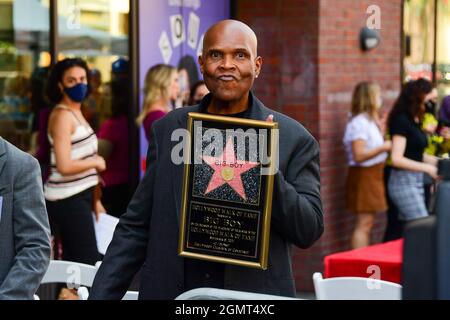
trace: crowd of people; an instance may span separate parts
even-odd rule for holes
[[[89,264],[93,265],[102,259],[97,247],[92,211],[98,218],[101,213],[105,212],[118,218],[126,212],[132,193],[130,181],[129,148],[129,101],[130,93],[128,60],[121,58],[112,64],[111,81],[106,85],[102,83],[102,74],[96,68],[89,68],[87,63],[79,58],[67,58],[58,62],[51,68],[37,68],[30,79],[21,76],[10,80],[5,87],[5,104],[14,110],[2,110],[6,114],[31,123],[33,134],[30,138],[30,143],[25,146],[15,142],[39,161],[30,164],[32,183],[26,187],[43,189],[43,197],[32,200],[41,204],[33,210],[44,210],[33,220],[38,228],[35,233],[41,236],[38,256],[43,259],[50,256],[50,246],[44,242],[52,234],[52,258]],[[138,127],[142,126],[148,138],[152,124],[175,108],[181,94],[178,82],[180,70],[170,65],[158,64],[150,69],[145,79],[142,111],[135,121]],[[30,158],[0,138],[0,155],[12,153],[7,169],[11,171],[10,177],[15,179],[20,170],[9,163],[17,155],[17,163],[30,162]],[[183,106],[199,104],[208,91],[203,81],[199,81],[184,95]],[[12,280],[0,278],[0,298],[30,298],[29,291],[26,295],[19,290],[9,293]],[[36,271],[43,270],[49,265],[40,261],[36,266]],[[36,261],[30,259],[28,269]],[[4,200],[0,196],[0,208]],[[66,295],[75,293],[71,289]],[[17,249],[12,247],[5,252]],[[35,167],[39,162],[40,170]],[[45,223],[48,215],[49,224]],[[35,174],[40,172],[37,180]],[[30,286],[37,285],[31,281]]]
[[[78,58],[67,58],[56,63],[51,69],[42,72],[39,84],[45,83],[47,103],[40,100],[35,155],[42,154],[42,177],[36,159],[0,138],[0,168],[5,166],[7,174],[1,174],[0,201],[6,209],[1,212],[2,228],[8,228],[8,232],[2,234],[0,265],[0,299],[31,299],[49,263],[51,245],[50,234],[56,239],[52,257],[91,265],[103,260],[89,294],[89,299],[120,299],[140,269],[140,298],[173,298],[188,289],[205,286],[296,296],[290,258],[290,243],[307,249],[323,234],[323,217],[320,190],[318,143],[301,124],[264,106],[250,91],[261,70],[262,58],[258,56],[256,34],[246,25],[236,20],[224,20],[214,25],[206,32],[199,64],[205,82],[189,81],[194,87],[186,94],[188,62],[176,67],[160,64],[151,68],[145,78],[142,111],[135,122],[144,128],[149,144],[146,173],[130,201],[123,192],[128,188],[127,139],[130,121],[126,116],[128,92],[127,63],[123,60],[115,61],[109,89],[101,86],[101,73],[89,69],[86,62]],[[264,121],[278,121],[283,143],[280,147],[280,170],[274,176],[273,210],[269,268],[265,271],[199,260],[181,259],[178,255],[178,236],[177,205],[180,200],[183,166],[170,161],[171,148],[157,148],[164,143],[174,143],[170,138],[174,129],[186,126],[188,113],[193,111],[213,114],[234,115]],[[104,258],[99,254],[95,238],[94,219],[105,211],[121,217]],[[179,76],[185,80],[180,91]],[[109,99],[111,109],[103,108]],[[183,109],[178,103],[181,94]],[[169,172],[173,179],[166,179]]]
[[[351,240],[352,249],[370,245],[370,236],[376,214],[387,212],[387,224],[384,241],[394,240],[402,237],[405,223],[429,215],[434,188],[439,179],[437,168],[439,159],[448,157],[450,137],[448,123],[444,115],[448,96],[444,101],[437,116],[437,91],[429,80],[422,78],[408,82],[403,85],[399,96],[388,114],[380,115],[382,104],[380,88],[377,84],[369,82],[361,82],[354,88],[351,113],[345,132],[343,141],[347,155],[349,169],[346,182],[346,203],[348,211],[356,214],[356,221]]]
[[[126,58],[113,62],[111,82],[104,87],[101,73],[79,58],[69,58],[59,61],[50,69],[44,68],[36,71],[29,92],[35,114],[35,147],[30,151],[39,161],[20,151],[0,138],[0,171],[5,162],[7,175],[0,176],[0,189],[10,185],[19,196],[14,219],[0,211],[0,218],[6,219],[8,232],[0,246],[4,246],[0,260],[0,299],[30,298],[48,264],[50,253],[50,233],[54,236],[53,257],[92,265],[103,259],[90,294],[91,299],[119,299],[127,289],[135,273],[141,269],[140,298],[173,298],[185,290],[207,286],[291,296],[296,296],[290,259],[290,243],[302,248],[310,247],[323,233],[323,217],[320,193],[319,144],[299,123],[265,107],[250,91],[261,70],[262,60],[257,54],[257,38],[249,27],[239,21],[225,20],[213,25],[205,35],[203,52],[198,61],[205,81],[194,82],[188,94],[179,81],[186,78],[186,69],[164,64],[155,65],[147,71],[143,88],[143,102],[139,116],[131,122],[129,118],[129,67]],[[177,205],[182,178],[180,168],[170,161],[170,148],[157,148],[159,143],[170,143],[170,132],[187,121],[187,113],[191,111],[227,115],[266,121],[278,121],[280,131],[280,168],[274,178],[272,225],[269,267],[266,272],[197,260],[184,261],[177,255],[178,237]],[[354,88],[350,114],[343,139],[349,167],[346,184],[347,210],[357,215],[351,242],[353,249],[370,245],[370,235],[377,213],[387,212],[388,220],[385,240],[401,237],[403,225],[409,221],[427,216],[435,184],[439,179],[437,168],[438,159],[447,156],[450,149],[450,98],[445,98],[437,113],[437,92],[429,80],[419,79],[405,83],[389,114],[381,114],[382,94],[380,86],[372,82],[361,82]],[[149,145],[146,174],[132,197],[130,192],[129,147],[130,124],[142,127]],[[101,256],[97,248],[92,211],[97,219],[103,211],[120,218],[113,240],[105,256]],[[0,205],[12,200],[7,192],[1,192]],[[19,269],[27,270],[29,279],[21,278]],[[17,79],[17,87],[29,88],[22,83],[25,79]],[[173,182],[166,178],[169,171],[174,175]],[[34,246],[26,247],[26,241],[31,241]],[[18,261],[13,255],[23,255]],[[24,280],[29,285],[20,287]]]

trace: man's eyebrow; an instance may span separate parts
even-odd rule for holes
[[[245,52],[249,52],[251,51],[247,48],[243,47],[239,47],[239,48],[234,49],[234,51]]]
[[[219,51],[223,51],[223,49],[215,47],[210,47],[212,48],[208,48],[206,51],[206,52]]]
[[[223,51],[227,50],[227,48],[221,47],[210,47],[206,50],[209,51]],[[231,48],[232,51],[250,51],[250,49],[246,47],[239,47],[235,48]]]

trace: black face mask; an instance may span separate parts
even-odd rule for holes
[[[431,100],[427,100],[429,101],[425,102],[425,112],[430,113],[434,115],[435,113],[436,106],[436,102],[435,102]]]

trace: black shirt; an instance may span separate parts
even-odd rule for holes
[[[184,265],[185,278],[184,289],[185,291],[201,287],[224,288],[225,265],[221,263],[198,260],[194,259],[186,258]],[[242,112],[234,114],[225,114],[221,116],[244,118],[249,118],[249,108]],[[210,114],[207,109],[207,103],[200,110],[205,113]]]
[[[405,137],[407,141],[404,156],[409,159],[422,162],[424,150],[428,143],[426,134],[422,130],[419,123],[417,123],[406,114],[398,114],[393,118],[389,127],[389,131],[391,136],[398,135]]]
[[[233,114],[214,114],[214,115],[230,117],[243,118],[248,118],[249,114],[249,110],[247,107],[247,109],[241,112]],[[212,113],[211,113],[207,110],[205,110],[205,113],[213,115]]]
[[[185,258],[184,268],[185,276],[184,291],[202,287],[224,288],[225,265],[222,263],[198,260],[189,258]],[[250,107],[241,112],[233,114],[219,114],[223,116],[241,118],[249,118],[251,110]],[[200,111],[207,114],[213,114],[207,111],[210,97],[207,96],[200,105]],[[249,101],[249,105],[251,105],[251,101]]]

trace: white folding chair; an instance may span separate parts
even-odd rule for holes
[[[323,278],[321,273],[318,272],[313,274],[314,287],[317,300],[401,300],[401,296],[402,286],[396,283],[376,279],[360,277],[339,277],[324,279]]]
[[[59,260],[51,260],[48,268],[40,284],[53,283],[65,283],[69,286],[75,288],[82,286],[91,287],[97,271],[97,268],[94,266],[75,262]]]
[[[127,291],[123,298],[121,299],[124,300],[138,300],[138,298],[139,292],[135,291]]]
[[[93,266],[75,262],[59,260],[51,260],[48,269],[41,282],[41,284],[54,283],[65,283],[68,287],[77,289],[77,293],[81,301],[82,300],[87,300],[89,296],[89,292],[88,288],[92,286],[95,276],[101,264],[100,260]],[[127,291],[122,300],[138,300],[138,291]],[[35,300],[39,300],[39,296],[35,295]]]
[[[94,266],[81,263],[61,260],[51,260],[48,268],[40,284],[57,283],[64,283],[70,288],[76,288],[80,300],[86,300],[88,296],[88,292],[86,287],[91,287],[98,269]],[[35,295],[35,299],[39,299],[39,297]]]
[[[180,295],[175,298],[175,300],[298,300],[293,298],[289,297],[262,294],[247,292],[230,290],[211,288],[198,288],[187,291]]]

